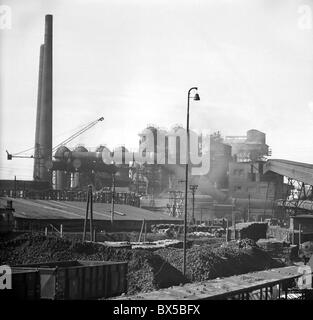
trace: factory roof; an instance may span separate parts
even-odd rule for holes
[[[5,198],[1,198],[1,200],[12,200],[15,211],[14,216],[18,218],[35,219],[84,219],[86,210],[86,202],[69,201],[40,200]],[[167,214],[160,212],[156,212],[128,205],[115,204],[115,209],[114,220],[121,220],[180,220]],[[111,203],[93,203],[93,216],[95,220],[111,220]]]
[[[313,215],[311,214],[303,214],[299,215],[293,216],[290,218],[297,219],[304,219],[302,218],[309,219],[313,219]]]

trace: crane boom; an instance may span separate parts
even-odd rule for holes
[[[86,126],[75,133],[60,143],[54,147],[53,147],[52,151],[54,151],[61,146],[65,145],[76,138],[77,137],[94,126],[95,125],[100,121],[103,121],[104,119],[104,117],[102,117],[98,119],[94,121],[93,121]]]
[[[104,120],[104,117],[101,117],[91,122],[78,131],[73,134],[69,137],[51,149],[54,151],[60,147],[61,146],[65,145],[88,130],[94,126],[99,122]],[[12,160],[12,158],[37,158],[33,155],[29,156],[19,156],[20,152],[14,155],[15,154],[10,154],[6,149],[7,155],[7,160]],[[31,149],[25,150],[27,151],[33,149],[32,147]]]

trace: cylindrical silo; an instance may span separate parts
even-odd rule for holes
[[[82,160],[77,158],[78,159],[72,159],[73,161],[73,165],[76,169],[77,171],[73,173],[72,174],[72,183],[71,187],[74,188],[79,188],[84,177],[83,178],[83,173],[80,172],[79,169],[82,163]],[[83,146],[77,146],[73,151],[74,154],[76,152],[81,153],[86,153],[89,151]]]
[[[56,177],[55,185],[55,189],[58,190],[65,190],[69,188],[69,174],[64,170],[56,170],[56,172],[55,179]],[[63,146],[60,146],[55,153],[55,157],[60,161],[64,159],[64,156],[65,152],[70,152],[70,151],[67,147]]]

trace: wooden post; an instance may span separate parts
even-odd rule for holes
[[[301,224],[299,224],[299,247],[300,249],[301,241]]]
[[[231,209],[232,217],[232,223],[234,231],[234,240],[236,240],[236,218],[234,209],[235,203],[235,199],[232,199],[232,205]]]
[[[89,199],[90,205],[90,240],[93,241],[93,200],[92,187],[90,184],[89,189],[89,193],[90,201]]]
[[[143,230],[144,224],[145,224],[145,220],[143,218],[141,229],[139,236],[138,242],[141,242],[141,238]]]
[[[228,223],[228,219],[226,219],[226,242],[228,242],[228,234],[229,228]]]
[[[144,242],[146,242],[147,228],[147,223],[145,220],[145,227],[144,238]]]
[[[48,229],[49,228],[45,227],[45,236],[48,236]]]
[[[87,200],[86,213],[84,223],[83,237],[83,241],[87,240],[86,239],[86,235],[87,223],[88,219],[89,205],[89,190],[87,193]]]
[[[60,228],[60,237],[63,238],[63,226],[61,223]]]
[[[247,218],[249,219],[247,219],[249,223],[250,219],[250,192],[248,195],[248,217]]]
[[[96,237],[96,230],[94,227],[93,234],[93,241],[96,242],[97,242]]]
[[[17,185],[16,174],[14,177],[14,198],[16,198]]]
[[[112,189],[111,206],[111,224],[113,224],[114,220],[114,214],[115,198],[115,173],[113,173],[112,176]]]

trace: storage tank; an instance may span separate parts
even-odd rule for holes
[[[98,152],[103,152],[104,150],[108,152],[111,152],[109,148],[107,146],[103,145],[99,145],[96,149],[95,151]]]
[[[55,190],[66,190],[69,188],[70,184],[70,173],[66,172],[68,171],[57,170],[55,174]]]
[[[96,153],[101,153],[101,162],[107,164],[111,164],[112,160],[112,153],[110,149],[107,146],[103,145],[99,145],[96,149]]]
[[[72,174],[72,183],[71,187],[73,188],[77,188],[80,187],[80,181],[82,177],[83,173],[81,173],[78,171],[81,165],[81,159],[74,159],[73,161],[73,165],[76,169],[77,171],[73,173]],[[85,147],[80,145],[81,146],[77,146],[73,151],[74,152],[88,152],[88,151]]]
[[[65,146],[60,146],[56,151],[54,157],[58,159],[63,160],[65,159],[65,154],[66,152],[70,152],[70,150]]]
[[[124,146],[118,146],[120,147],[116,147],[113,151],[114,159],[114,163],[115,161],[116,165],[127,164],[129,164],[130,161],[132,161],[132,154],[129,153],[128,149]]]
[[[89,161],[89,156],[90,152],[88,152],[88,151],[84,146],[80,145],[81,146],[77,146],[73,151],[72,156],[73,165],[74,167],[78,167],[78,164],[76,164],[83,161],[85,162]],[[86,156],[82,155],[86,152]],[[76,155],[74,154],[77,153]],[[80,153],[84,153],[82,154]]]
[[[59,190],[64,190],[68,189],[69,186],[70,176],[65,170],[56,170],[55,175],[55,184],[54,189]],[[65,146],[60,146],[56,151],[54,156],[57,160],[58,163],[65,159],[65,153],[71,151]]]
[[[72,151],[77,152],[88,152],[88,151],[84,146],[80,145],[78,146]]]

